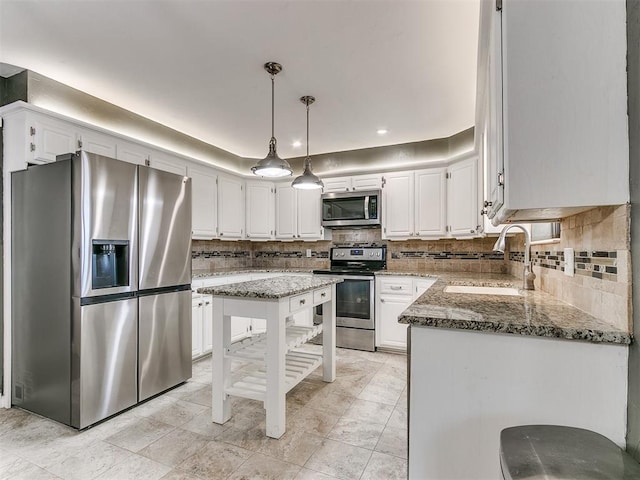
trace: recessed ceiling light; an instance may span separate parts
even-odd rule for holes
[[[292,144],[292,145],[294,148],[298,148],[302,146],[301,141],[294,141]]]
[[[387,132],[388,134],[388,130],[386,129],[378,129],[377,132],[377,134],[382,135],[386,134]]]

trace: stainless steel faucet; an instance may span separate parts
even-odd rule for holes
[[[523,271],[523,289],[528,290],[534,290],[534,285],[535,275],[532,270],[532,266],[530,256],[531,240],[529,232],[524,226],[517,224],[512,224],[504,227],[499,236],[493,248],[493,252],[504,253],[505,249],[505,238],[508,231],[513,228],[517,227],[523,231],[525,236],[524,270]]]

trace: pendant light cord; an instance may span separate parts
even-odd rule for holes
[[[271,74],[272,92],[272,109],[271,107],[272,113],[272,133],[271,142],[273,142],[275,138],[274,131],[274,125],[275,121],[274,108],[275,108],[274,103],[274,81],[275,75]]]
[[[306,104],[306,121],[307,119],[306,126],[306,134],[307,138],[306,147],[306,154],[307,160],[309,157],[309,102],[307,99]]]

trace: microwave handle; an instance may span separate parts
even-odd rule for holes
[[[369,220],[369,195],[366,195],[365,198],[364,211],[364,215],[365,219]]]

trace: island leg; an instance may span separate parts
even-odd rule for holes
[[[229,420],[231,415],[229,396],[224,392],[230,381],[230,368],[231,360],[225,356],[231,342],[231,330],[230,326],[231,318],[229,315],[224,315],[224,299],[219,297],[214,296],[213,301],[212,350],[212,421],[219,424],[222,424]]]
[[[332,291],[331,298],[328,302],[324,303],[322,311],[324,316],[322,318],[323,330],[322,334],[323,338],[323,380],[326,382],[333,382],[336,377],[336,366],[335,362],[336,348],[336,323],[335,306],[336,286],[334,283],[331,287]]]
[[[286,330],[285,323],[289,305],[283,301],[269,303],[267,309],[267,340],[266,363],[266,387],[265,398],[266,422],[266,436],[273,438],[280,438],[285,432],[286,410],[286,395],[285,374],[286,364],[285,360],[286,350]]]

